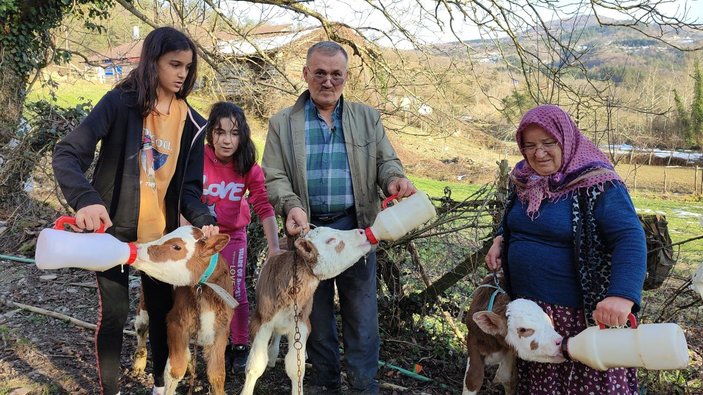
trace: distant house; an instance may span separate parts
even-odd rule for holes
[[[297,31],[291,29],[290,25],[265,25],[254,28],[247,32],[245,37],[222,37],[217,41],[217,49],[221,54],[228,55],[235,57],[245,57],[258,55],[276,53],[291,43],[302,38],[310,33],[310,30]]]
[[[410,114],[414,113],[421,116],[430,116],[433,112],[433,108],[429,104],[421,102],[421,99],[415,97],[401,96],[393,96],[390,98],[390,102],[394,108],[389,109],[392,111],[397,110],[402,112],[404,118]]]
[[[105,53],[98,53],[88,58],[91,63],[97,63],[100,70],[96,70],[97,80],[102,80],[112,78],[118,80],[131,71],[139,63],[141,51],[143,43],[143,39],[126,43],[107,50]]]

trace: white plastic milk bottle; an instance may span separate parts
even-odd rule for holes
[[[592,326],[573,337],[569,338],[566,346],[570,357],[594,369],[603,371],[610,368],[623,367],[641,367],[652,370],[684,369],[688,366],[689,357],[687,344],[683,331],[676,323],[664,323],[644,324],[637,326],[634,316],[630,314],[631,328],[607,328]]]
[[[64,216],[57,220],[54,229],[45,229],[40,232],[35,249],[35,264],[40,269],[78,268],[95,271],[103,271],[122,264],[132,264],[136,258],[137,248],[135,244],[123,242],[111,235],[104,233],[103,225],[96,233],[78,233],[62,230],[64,225],[68,223],[75,224],[75,218]]]
[[[372,244],[376,244],[381,240],[393,241],[400,238],[412,230],[436,216],[436,211],[434,206],[425,192],[417,190],[413,195],[404,198],[392,206],[388,207],[388,203],[398,197],[393,195],[384,200],[382,205],[383,209],[377,216],[372,226],[365,229],[366,237]]]

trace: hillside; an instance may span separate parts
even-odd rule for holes
[[[614,70],[619,70],[624,73],[624,67],[642,69],[659,66],[679,66],[683,64],[684,57],[682,52],[673,46],[684,48],[702,47],[703,43],[703,32],[695,31],[684,34],[655,24],[640,28],[651,37],[647,37],[638,31],[627,27],[600,25],[595,17],[579,17],[565,20],[554,20],[549,22],[546,27],[550,34],[564,42],[569,42],[574,49],[573,53],[562,54],[563,58],[578,59],[594,76],[601,77],[606,76]],[[470,56],[473,61],[487,64],[501,63],[501,50],[509,58],[514,56],[514,46],[508,38],[503,37],[496,40],[488,39],[479,39],[442,44],[431,47],[432,53],[439,56],[462,57]],[[544,48],[544,29],[525,31],[517,37],[517,41],[536,54],[540,52],[540,45]],[[606,18],[602,22],[609,24],[617,22]],[[654,38],[662,36],[670,45]]]

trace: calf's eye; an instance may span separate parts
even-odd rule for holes
[[[336,239],[334,238],[329,238],[326,242],[326,244],[330,244],[336,241]]]
[[[179,251],[183,248],[179,245],[173,245],[173,249],[177,251]]]
[[[528,337],[533,335],[534,333],[534,329],[533,329],[521,327],[517,329],[518,335],[520,337]]]

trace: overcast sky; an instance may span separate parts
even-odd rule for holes
[[[387,12],[401,24],[402,28],[406,29],[425,44],[457,41],[455,34],[463,40],[480,38],[478,29],[470,23],[464,22],[459,14],[455,12],[454,34],[449,27],[449,14],[440,7],[440,18],[444,25],[442,29],[429,17],[434,11],[436,2],[432,0],[384,0],[380,2],[374,0],[374,4],[382,3]],[[364,1],[358,0],[316,0],[302,3],[307,7],[327,16],[329,20],[343,22],[353,27],[372,27],[363,31],[368,38],[379,38],[381,45],[389,45],[388,39],[373,29],[378,29],[384,32],[390,32],[396,45],[402,47],[409,46],[379,10],[375,10]],[[232,12],[239,17],[255,23],[263,21],[274,24],[286,24],[290,23],[303,26],[318,25],[313,18],[304,19],[292,12],[278,7],[257,5],[242,1],[230,2]],[[682,17],[685,9],[687,23],[696,21],[699,25],[703,24],[703,0],[664,0],[658,2],[657,10],[670,16]],[[580,4],[580,0],[559,0],[561,10],[573,10]],[[623,20],[623,15],[600,8],[599,15]],[[560,16],[544,8],[539,15],[545,20],[556,19]],[[632,4],[641,3],[641,0],[632,0]],[[417,3],[425,7],[424,11]],[[531,1],[533,5],[539,3]]]

